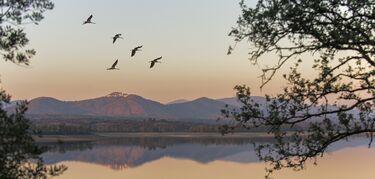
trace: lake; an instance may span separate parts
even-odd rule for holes
[[[121,179],[125,178],[144,179],[190,179],[194,178],[217,179],[243,179],[264,178],[266,165],[258,160],[254,151],[252,141],[261,142],[270,141],[265,138],[253,138],[241,137],[237,138],[219,137],[173,137],[169,136],[149,137],[108,137],[87,141],[75,141],[59,143],[46,142],[42,144],[49,147],[49,151],[42,155],[47,164],[65,164],[69,169],[57,179]],[[348,142],[342,141],[331,147],[325,157],[318,160],[318,166],[308,165],[306,170],[298,172],[290,170],[283,170],[275,173],[274,177],[278,179],[367,179],[375,178],[375,149],[367,147],[369,139],[355,138]]]

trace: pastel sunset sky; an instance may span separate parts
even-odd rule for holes
[[[227,35],[240,14],[239,1],[233,0],[110,0],[55,0],[55,9],[45,13],[45,19],[38,25],[28,25],[24,26],[30,40],[30,48],[37,50],[37,55],[32,59],[30,67],[21,67],[13,63],[0,60],[0,72],[1,86],[11,94],[14,99],[30,99],[41,96],[51,96],[63,100],[78,100],[102,96],[115,91],[136,94],[162,102],[166,102],[178,99],[194,99],[202,96],[217,98],[234,96],[233,87],[237,84],[245,84],[250,86],[254,95],[276,94],[286,82],[277,77],[261,91],[259,90],[261,69],[263,64],[256,66],[250,65],[248,52],[251,47],[246,41],[239,44],[232,55],[226,56],[228,46],[233,44],[234,40]],[[134,57],[130,59],[130,49],[142,44],[144,49]],[[149,61],[163,55],[162,63],[156,65],[154,69],[149,69]],[[119,58],[118,71],[109,71],[105,70],[117,59]],[[112,44],[112,36],[117,33],[122,33],[125,39]],[[90,14],[94,15],[94,25],[81,25]],[[268,54],[263,60],[271,60],[276,57]],[[256,0],[246,2],[250,5],[254,5]]]

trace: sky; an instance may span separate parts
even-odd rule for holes
[[[234,39],[227,36],[240,14],[239,1],[235,0],[121,0],[54,0],[55,8],[45,13],[45,19],[38,25],[29,25],[23,26],[30,40],[29,47],[37,50],[37,55],[33,58],[29,67],[23,67],[0,59],[0,72],[1,86],[11,94],[14,99],[31,99],[42,96],[49,96],[64,100],[76,100],[92,98],[105,95],[115,91],[140,95],[144,97],[162,102],[172,101],[178,99],[186,99],[190,100],[204,96],[212,98],[230,97],[235,95],[234,86],[238,84],[245,84],[250,86],[254,95],[274,94],[280,91],[285,82],[277,78],[261,90],[259,89],[261,82],[260,75],[262,66],[252,66],[248,59],[251,45],[246,42],[241,42],[230,56],[226,55],[228,46],[234,44]],[[149,61],[160,56],[163,56],[162,62],[149,70]],[[143,45],[143,49],[134,57],[130,59],[130,50],[139,45]],[[123,33],[124,39],[112,44],[112,36],[117,33]],[[105,70],[117,59],[119,60],[118,66],[120,70],[110,71]],[[93,21],[97,24],[81,25],[90,14],[94,14]],[[250,6],[255,4],[255,0],[251,0],[247,2]],[[265,59],[276,58],[269,54]]]

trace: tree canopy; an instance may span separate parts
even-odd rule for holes
[[[37,145],[31,135],[32,131],[30,130],[31,122],[24,116],[27,109],[26,103],[18,104],[15,113],[9,114],[3,109],[3,105],[9,103],[10,97],[2,89],[0,92],[0,178],[8,179],[31,178],[37,179],[40,178],[45,178],[62,174],[67,168],[62,165],[56,166],[58,165],[45,166],[42,159],[39,155],[43,153],[45,149],[42,148]]]
[[[54,5],[50,0],[2,0],[0,3],[0,52],[4,59],[11,61],[15,63],[24,64],[28,65],[30,58],[37,52],[32,49],[21,50],[28,44],[29,40],[27,37],[21,25],[32,23],[37,24],[44,18],[43,13],[47,10],[53,9]]]
[[[269,53],[277,54],[276,59],[269,59],[274,61],[274,66],[263,68],[261,88],[271,81],[281,68],[289,66],[289,73],[281,75],[286,79],[286,84],[282,93],[271,97],[267,95],[267,102],[262,104],[253,101],[249,87],[242,85],[235,87],[239,101],[244,105],[239,111],[227,110],[223,111],[224,116],[235,120],[238,126],[248,128],[267,127],[269,132],[275,136],[275,143],[263,145],[259,145],[257,149],[260,159],[270,163],[269,172],[287,167],[297,169],[303,169],[306,161],[311,159],[316,161],[317,157],[323,155],[331,144],[354,135],[363,134],[369,137],[369,146],[372,144],[375,119],[374,106],[375,92],[375,1],[371,0],[354,1],[350,0],[258,0],[256,7],[248,7],[243,0],[240,4],[242,12],[237,22],[237,26],[233,28],[229,35],[235,38],[235,42],[248,41],[252,46],[250,53],[250,61],[256,64],[262,55]],[[316,72],[316,76],[307,76],[302,72],[300,67],[304,64],[312,64],[306,62],[306,55],[310,55],[314,61],[312,67]],[[280,129],[283,127],[295,129],[298,132],[286,132]]]
[[[10,103],[10,95],[6,94],[4,90],[0,88],[0,178],[5,179],[34,178],[46,178],[52,176],[56,176],[64,172],[67,168],[62,165],[58,165],[45,166],[40,155],[45,150],[36,144],[32,136],[35,132],[31,130],[31,122],[24,116],[27,109],[27,102],[22,102],[18,104],[15,112],[9,114],[5,109],[5,105]],[[30,58],[35,54],[35,50],[30,49],[22,50],[29,42],[22,28],[23,25],[29,23],[39,23],[43,18],[42,13],[53,8],[53,3],[49,0],[4,0],[0,2],[0,52],[4,60],[19,64],[29,65]]]

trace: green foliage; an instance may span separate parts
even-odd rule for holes
[[[8,60],[15,63],[29,65],[29,60],[36,52],[32,49],[21,51],[27,45],[29,41],[24,31],[21,26],[25,24],[32,23],[37,24],[44,18],[43,13],[47,10],[53,9],[54,5],[50,0],[4,0],[0,2],[0,53],[6,61]]]
[[[31,136],[32,131],[30,129],[30,121],[24,117],[26,109],[26,102],[18,104],[15,113],[9,114],[3,109],[3,105],[9,102],[10,96],[5,93],[2,89],[0,92],[0,178],[4,179],[39,178],[45,178],[59,175],[67,169],[64,165],[56,166],[44,166],[42,160],[39,156],[44,150],[35,144],[34,140]]]
[[[239,86],[235,87],[239,99],[244,105],[239,112],[228,110],[222,111],[226,117],[234,118],[239,125],[248,128],[266,127],[276,140],[274,144],[259,145],[257,149],[260,159],[272,164],[268,171],[269,173],[286,167],[298,170],[304,168],[305,162],[311,159],[315,161],[317,156],[323,156],[328,146],[335,142],[356,134],[366,134],[370,139],[369,145],[371,145],[374,129],[375,75],[375,1],[371,0],[354,1],[350,0],[259,0],[255,8],[249,8],[241,1],[242,14],[237,22],[238,26],[231,31],[230,35],[234,37],[236,42],[244,40],[250,42],[253,46],[250,56],[251,63],[257,64],[261,56],[267,53],[275,53],[279,56],[275,61],[275,66],[264,68],[262,76],[262,87],[272,79],[279,69],[287,64],[294,61],[294,65],[290,67],[289,74],[282,75],[287,82],[284,92],[273,97],[268,97],[266,104],[258,104],[251,99],[249,87]],[[298,68],[307,60],[301,59],[305,53],[315,58],[312,68],[316,70],[317,75],[306,77]],[[291,133],[287,133],[279,130],[283,127],[294,128],[298,125],[305,125],[307,129]]]
[[[43,160],[39,156],[44,150],[35,144],[32,134],[36,134],[30,128],[32,123],[24,116],[27,109],[27,102],[18,103],[14,113],[8,114],[5,110],[5,106],[10,102],[10,96],[0,89],[0,179],[7,179],[40,178],[42,179],[53,176],[57,176],[64,172],[67,168],[63,165],[57,166],[58,165],[47,166],[43,165]],[[53,3],[48,0],[4,0],[0,2],[0,53],[6,61],[10,61],[17,64],[29,65],[30,58],[35,54],[35,50],[30,49],[22,51],[29,41],[21,26],[28,23],[33,23],[38,24],[43,18],[42,12],[53,8]]]

